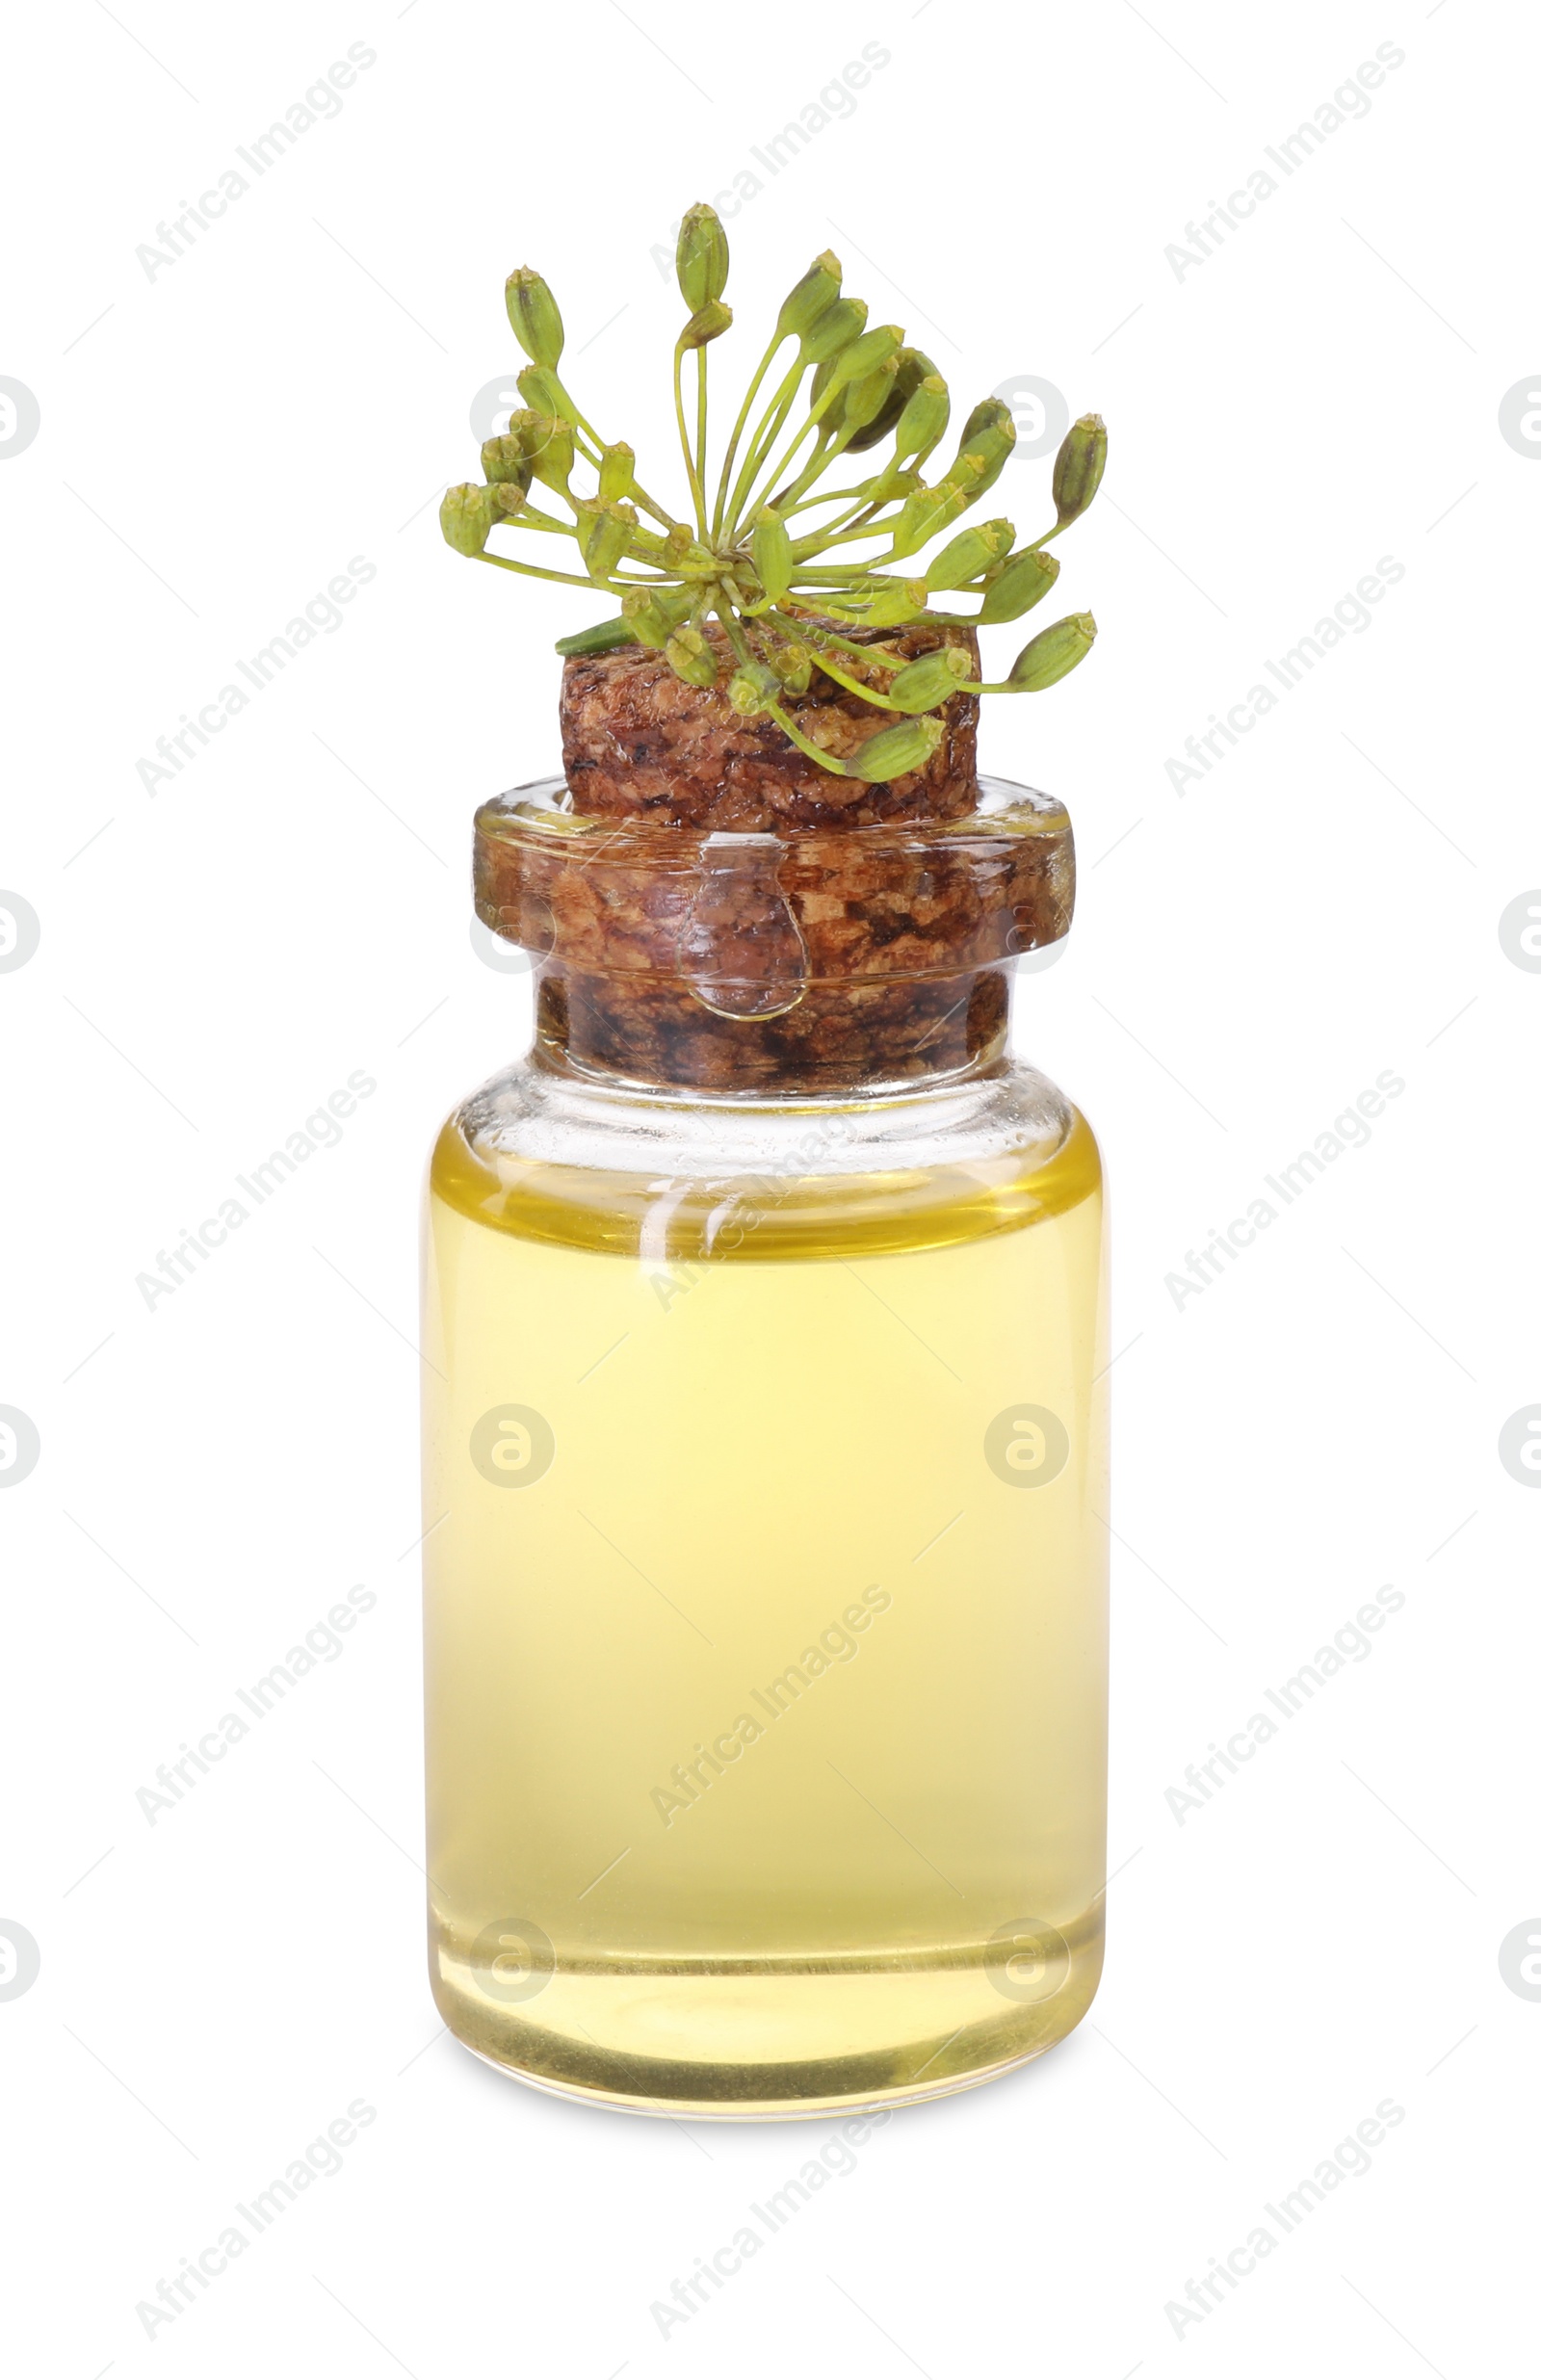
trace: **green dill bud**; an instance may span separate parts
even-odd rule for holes
[[[806,693],[810,685],[816,657],[812,649],[798,640],[771,643],[769,652],[770,667],[787,692],[799,694]]]
[[[778,344],[789,336],[804,339],[813,327],[839,298],[842,281],[842,269],[838,258],[826,248],[814,262],[784,301],[777,318],[776,336]]]
[[[494,518],[492,490],[487,486],[470,484],[460,484],[449,488],[442,499],[439,513],[441,531],[447,542],[457,551],[467,556],[478,556],[483,552]]]
[[[528,407],[510,412],[506,438],[516,446],[527,460],[538,445],[544,443],[553,415]],[[500,444],[499,440],[489,440],[483,450],[483,458],[491,448]]]
[[[923,484],[906,498],[899,519],[892,532],[892,545],[895,558],[902,558],[914,553],[966,510],[970,498],[964,489],[948,485],[928,486]]]
[[[878,327],[862,334],[842,348],[835,359],[830,383],[837,389],[863,379],[879,368],[887,358],[897,353],[902,344],[902,329],[891,325]]]
[[[512,413],[505,439],[489,441],[483,449],[483,469],[489,450],[497,449],[500,458],[507,458],[509,443],[515,443],[523,459],[525,485],[532,475],[557,490],[564,490],[575,459],[575,442],[571,426],[556,415],[526,408]]]
[[[506,285],[506,303],[510,325],[521,347],[535,366],[553,369],[559,364],[564,342],[563,327],[556,301],[540,274],[522,266],[509,275]]]
[[[766,595],[778,602],[785,597],[790,586],[794,563],[792,541],[781,515],[767,505],[757,515],[751,538],[751,556],[754,568]]]
[[[700,349],[725,332],[731,326],[733,319],[732,309],[718,300],[712,300],[691,317],[680,336],[678,346],[686,351]]]
[[[965,487],[972,503],[996,482],[1017,439],[1014,420],[1008,407],[993,398],[977,405],[966,424],[957,456],[946,474],[941,484]]]
[[[1108,440],[1106,427],[1098,414],[1087,414],[1073,423],[1060,447],[1054,466],[1053,492],[1058,517],[1057,526],[1063,528],[1086,510],[1096,494],[1105,469]]]
[[[607,582],[628,550],[637,516],[629,506],[616,504],[604,506],[583,546],[586,566],[590,577],[597,583]]]
[[[571,421],[571,406],[555,372],[532,365],[525,367],[517,377],[516,384],[529,406],[543,416],[553,416]]]
[[[891,376],[886,400],[880,411],[849,440],[849,452],[861,452],[878,443],[895,430],[910,398],[923,379],[935,373],[936,367],[921,350],[902,345],[891,360]]]
[[[669,591],[651,588],[632,588],[622,597],[622,616],[634,641],[653,649],[663,650],[683,615],[669,599]]]
[[[868,310],[864,301],[840,299],[828,306],[802,336],[798,361],[802,368],[835,357],[863,332]]]
[[[697,628],[687,626],[677,630],[668,637],[664,649],[670,667],[675,675],[684,682],[703,691],[710,691],[717,684],[718,668],[717,660],[704,635]]]
[[[1009,520],[998,519],[971,526],[950,541],[927,569],[927,585],[932,591],[962,588],[1009,555],[1015,532]]]
[[[987,466],[983,457],[974,453],[964,452],[955,457],[939,484],[957,487],[964,493],[969,503],[973,502],[976,495],[985,492],[985,474]]]
[[[781,691],[781,683],[774,671],[764,664],[749,662],[740,664],[729,681],[727,698],[731,708],[741,717],[762,716],[770,702],[777,699]]]
[[[887,408],[892,391],[895,362],[891,354],[876,370],[849,383],[842,392],[841,416],[842,434],[852,432],[861,434]],[[855,438],[847,437],[847,445],[855,444]]]
[[[720,297],[728,276],[729,258],[728,244],[719,218],[710,205],[698,202],[690,207],[681,222],[676,250],[676,271],[679,289],[692,316]]]
[[[606,582],[628,550],[632,532],[638,524],[634,508],[624,503],[589,498],[578,500],[576,505],[578,539],[589,576],[598,583]]]
[[[625,441],[602,447],[598,475],[598,491],[601,498],[609,501],[631,497],[635,489],[635,452]]]
[[[889,698],[905,712],[917,714],[932,710],[955,693],[959,684],[970,677],[973,666],[969,655],[957,646],[945,646],[920,657],[898,671],[887,689]]]
[[[1015,442],[1015,422],[1010,407],[1001,399],[992,396],[980,401],[972,410],[965,423],[961,441],[966,446],[985,430],[994,430],[1006,435],[1009,446]]]
[[[521,424],[520,439],[532,475],[543,484],[559,492],[566,492],[575,460],[574,434],[570,425],[553,416],[534,416],[528,425]]]
[[[1008,683],[1013,691],[1041,691],[1057,682],[1076,667],[1090,649],[1097,632],[1095,620],[1089,612],[1068,615],[1042,631],[1019,653],[1010,669]]]
[[[941,375],[931,374],[924,378],[907,397],[895,428],[895,457],[901,460],[923,458],[934,449],[947,430],[951,407],[947,385]]]
[[[886,782],[923,767],[946,733],[943,721],[928,716],[912,719],[881,730],[866,741],[848,763],[849,772],[870,782]]]
[[[490,483],[511,483],[527,488],[531,475],[531,465],[518,433],[511,432],[485,440],[481,451],[481,460],[484,478]]]
[[[1058,578],[1060,566],[1057,557],[1038,549],[1029,548],[1010,556],[989,582],[976,621],[981,625],[1001,624],[1019,618],[1045,595]]]

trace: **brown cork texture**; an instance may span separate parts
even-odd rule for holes
[[[879,785],[830,772],[799,750],[772,719],[741,718],[725,695],[733,657],[720,629],[707,632],[722,666],[717,689],[705,693],[677,679],[663,654],[639,644],[565,662],[560,711],[563,768],[576,808],[583,814],[640,818],[725,832],[963,816],[975,803],[978,695],[954,693],[942,710],[945,736],[923,769]],[[816,669],[806,694],[786,694],[782,705],[809,739],[844,761],[897,716],[865,702]],[[855,641],[879,643],[895,667],[947,643],[966,651],[977,678],[979,655],[972,630],[920,624],[885,633],[846,631]],[[861,656],[846,653],[840,664],[846,674],[884,682]]]

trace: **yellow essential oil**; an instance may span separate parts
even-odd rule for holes
[[[646,1114],[667,1164],[568,1163],[555,1138],[447,1124],[432,1160],[427,1229],[425,1556],[431,1974],[446,2024],[480,2054],[548,2089],[654,2112],[777,2116],[921,2098],[980,2080],[1052,2047],[1090,2004],[1102,1959],[1106,1751],[1105,1303],[1100,1164],[1090,1128],[1062,1101],[1010,1148],[975,1140],[957,1158],[860,1169],[723,1172],[668,1151],[668,1110]],[[862,1134],[869,1108],[823,1101],[814,1138]]]

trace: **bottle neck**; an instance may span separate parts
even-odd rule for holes
[[[548,1071],[614,1087],[743,1101],[862,1097],[946,1087],[990,1072],[1004,1058],[1009,1030],[1012,969],[1010,960],[955,974],[805,981],[775,1014],[745,1014],[709,1005],[698,986],[683,979],[644,971],[580,971],[549,957],[535,967],[535,1062]]]

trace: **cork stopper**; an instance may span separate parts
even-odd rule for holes
[[[625,1084],[751,1098],[897,1088],[952,1078],[993,1061],[1005,1048],[1011,963],[1068,931],[1075,891],[1070,820],[1050,797],[976,773],[977,697],[959,693],[946,705],[944,737],[924,768],[884,784],[824,772],[770,720],[736,715],[721,689],[688,688],[650,648],[629,646],[566,663],[561,711],[565,774],[503,795],[476,815],[475,889],[478,917],[535,959],[537,1053],[546,1063]],[[785,705],[803,733],[844,758],[894,718],[814,670],[807,691]],[[884,657],[909,659],[973,634],[926,624],[883,636]]]

